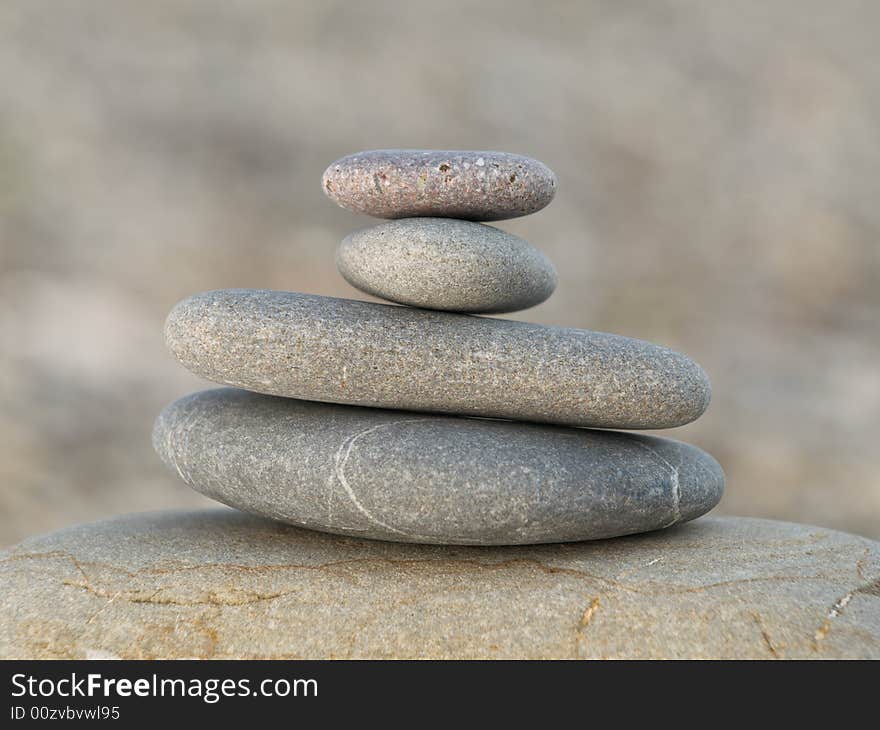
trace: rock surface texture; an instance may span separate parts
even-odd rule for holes
[[[632,429],[677,427],[698,418],[709,404],[710,386],[704,371],[689,358],[657,345],[616,335],[295,293],[257,290],[222,290],[195,295],[175,306],[166,321],[165,338],[172,353],[192,372],[215,382],[273,395],[346,404],[502,418],[578,426]]]
[[[153,444],[166,463],[194,489],[230,506],[297,525],[343,534],[397,541],[442,544],[510,545],[595,539],[658,529],[695,518],[713,508],[721,498],[725,478],[715,459],[695,447],[668,439],[631,434],[339,406],[262,395],[222,388],[189,396],[168,407],[156,422]]]
[[[348,155],[331,164],[323,174],[322,187],[327,196],[343,208],[381,218],[403,218],[421,216],[437,216],[477,221],[494,221],[528,215],[536,212],[550,203],[556,191],[556,177],[546,165],[529,157],[503,152],[482,151],[404,150],[373,150]]]
[[[551,295],[557,285],[557,273],[549,259],[524,240],[488,225],[444,218],[409,218],[385,223],[349,234],[337,248],[336,261],[339,272],[353,286],[369,294],[399,303],[422,308],[473,313],[496,313],[518,311],[541,303]]]
[[[820,528],[753,519],[706,518],[661,532],[606,541],[541,546],[480,548],[407,545],[332,536],[222,510],[133,515],[28,540],[0,556],[0,657],[5,658],[687,658],[880,658],[880,543]]]

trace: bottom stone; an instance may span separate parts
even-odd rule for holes
[[[821,528],[745,518],[706,518],[662,532],[598,542],[520,547],[445,547],[369,541],[312,532],[224,509],[126,516],[25,541],[0,557],[0,658],[627,658],[880,658],[880,543]]]
[[[162,459],[190,486],[228,506],[302,527],[346,535],[404,542],[479,545],[512,545],[600,539],[660,529],[701,516],[718,504],[724,489],[724,474],[715,458],[695,447],[674,440],[635,434],[427,414],[311,402],[226,388],[195,393],[172,404],[157,419],[152,440]]]

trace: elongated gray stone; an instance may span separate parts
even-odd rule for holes
[[[410,218],[385,223],[349,234],[338,247],[336,257],[337,268],[346,280],[361,291],[395,302],[430,309],[477,313],[496,313],[516,311],[539,304],[551,295],[557,284],[556,271],[548,258],[524,240],[488,225],[446,218]]]
[[[709,517],[661,532],[606,541],[522,547],[442,547],[359,540],[303,530],[224,509],[131,515],[33,538],[0,555],[0,659],[64,659],[101,658],[145,659],[426,658],[449,659],[727,658],[880,658],[880,543],[827,529],[756,519]]]
[[[724,478],[720,467],[710,455],[684,443],[640,435],[340,406],[261,395],[234,389],[219,389],[193,394],[167,407],[157,420],[152,441],[161,458],[194,489],[230,506],[297,525],[330,532],[397,541],[443,544],[525,544],[596,539],[657,529],[698,517],[714,507],[722,496]]]
[[[701,416],[711,397],[708,379],[700,367],[685,356],[656,345],[616,335],[303,294],[260,290],[221,290],[192,296],[174,307],[164,327],[168,347],[187,369],[212,381],[265,393],[319,401],[607,428],[664,428],[682,425]]]
[[[339,159],[328,167],[322,178],[323,191],[341,207],[381,218],[402,218],[420,216],[445,217],[481,221],[491,221],[518,217],[533,213],[548,205],[556,192],[556,177],[546,165],[529,157],[502,152],[393,149],[358,152]]]

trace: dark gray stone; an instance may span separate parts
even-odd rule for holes
[[[171,352],[191,371],[216,382],[265,393],[320,401],[607,428],[664,428],[682,425],[699,417],[708,405],[711,387],[703,370],[688,357],[646,342],[609,334],[295,293],[255,290],[223,290],[195,295],[176,305],[166,321],[165,336]]]
[[[193,394],[169,406],[156,420],[153,443],[163,460],[197,491],[239,509],[313,529],[385,540],[442,544],[506,545],[595,539],[658,529],[701,516],[720,501],[725,476],[713,457],[688,444],[640,435],[331,405],[261,395],[229,388]]]
[[[325,193],[340,206],[353,211],[384,218],[402,218],[420,216],[445,217],[481,221],[489,221],[513,218],[536,212],[550,203],[556,191],[556,177],[546,165],[529,157],[502,152],[484,151],[408,150],[371,150],[348,155],[331,164],[323,174],[322,185]]]
[[[302,530],[224,509],[129,515],[28,540],[0,556],[0,659],[178,659],[401,658],[472,659],[704,658],[713,659],[834,658],[880,658],[880,543],[823,528],[754,519],[709,517],[660,532],[605,541],[522,547],[441,547],[358,540]]]
[[[517,311],[539,304],[551,295],[557,284],[556,271],[548,258],[524,240],[488,225],[447,218],[410,218],[385,223],[350,234],[338,247],[336,257],[337,268],[346,280],[361,291],[399,303],[430,309],[477,313],[496,313]]]

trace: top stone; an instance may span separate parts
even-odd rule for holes
[[[556,176],[546,165],[532,158],[503,152],[483,151],[404,150],[373,150],[348,155],[331,164],[323,174],[322,186],[326,194],[341,207],[376,217],[393,219],[424,216],[454,218],[476,221],[493,221],[524,216],[539,211],[551,202],[556,190]]]

